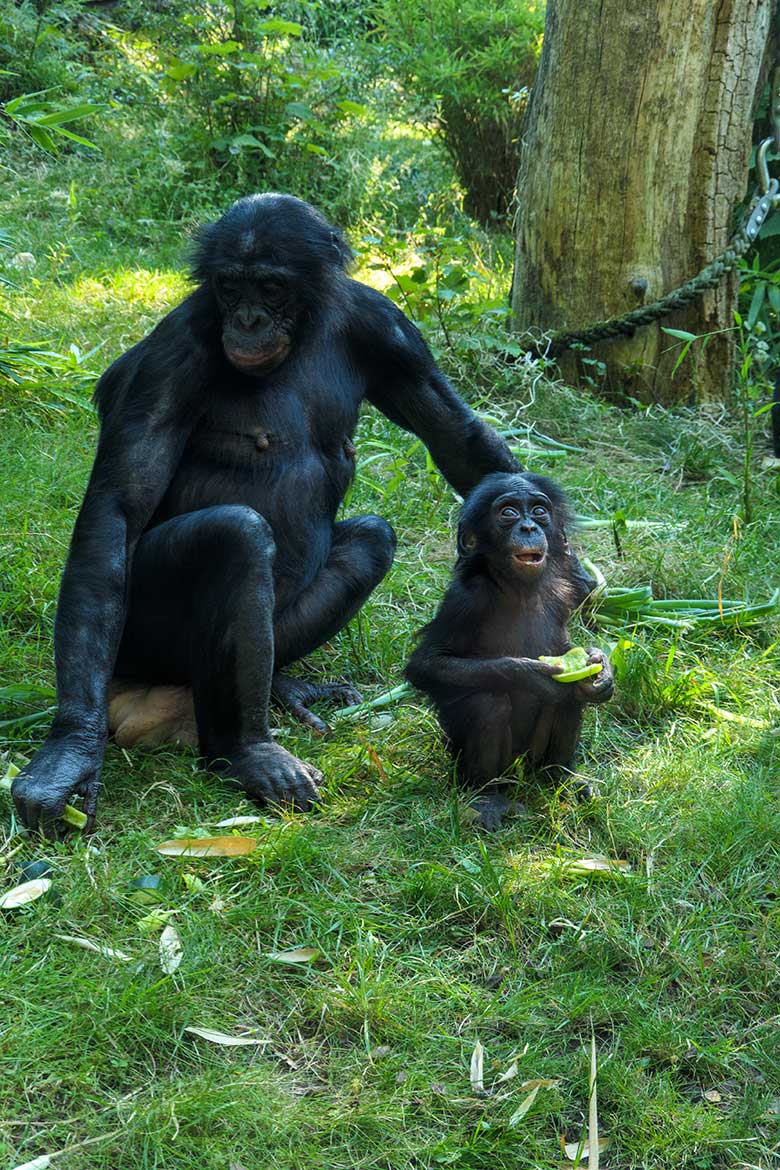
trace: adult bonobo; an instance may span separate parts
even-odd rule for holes
[[[452,486],[463,495],[488,472],[518,467],[504,442],[463,403],[436,366],[420,334],[388,299],[345,275],[352,254],[340,233],[309,205],[288,195],[268,194],[243,198],[200,234],[193,267],[199,286],[144,339],[113,363],[95,390],[101,424],[97,454],[62,579],[55,631],[59,707],[47,741],[13,784],[16,807],[26,825],[49,828],[73,792],[83,794],[89,827],[93,826],[107,726],[107,692],[113,676],[149,683],[184,683],[192,686],[200,750],[212,766],[237,781],[254,797],[307,808],[316,797],[319,772],[272,742],[267,708],[271,689],[303,719],[321,690],[279,672],[323,643],[348,622],[390,568],[396,539],[388,522],[371,514],[333,522],[354,472],[353,433],[364,397],[396,423],[419,436]]]
[[[502,776],[521,754],[531,766],[570,769],[578,746],[585,704],[602,703],[611,697],[614,683],[610,663],[601,650],[591,649],[587,660],[602,667],[600,673],[576,683],[554,681],[561,668],[539,661],[539,656],[561,656],[570,646],[567,625],[571,612],[583,602],[596,583],[585,573],[567,539],[568,508],[560,489],[548,478],[526,474],[492,474],[469,495],[462,510],[458,534],[458,558],[452,582],[434,619],[425,627],[406,669],[409,680],[432,699],[462,780],[480,793],[475,806],[485,828],[497,828],[511,805]]]

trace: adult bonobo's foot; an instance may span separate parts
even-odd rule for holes
[[[318,735],[325,735],[329,729],[327,723],[310,710],[310,705],[319,701],[331,701],[346,706],[362,702],[362,695],[348,684],[316,684],[278,673],[273,676],[272,685],[272,696],[277,703],[292,714],[301,723],[309,727]]]
[[[475,820],[477,825],[486,830],[492,832],[496,831],[503,827],[503,818],[508,815],[515,815],[524,812],[524,806],[521,802],[513,800],[508,794],[504,787],[483,791],[472,803],[472,807],[476,815]]]
[[[83,810],[87,817],[83,832],[90,833],[93,829],[100,786],[101,753],[87,747],[73,736],[48,740],[15,779],[12,786],[12,794],[17,814],[24,825],[31,830],[39,830],[47,836],[56,836],[57,822],[70,798],[76,793],[84,799]]]
[[[214,771],[238,782],[250,796],[263,803],[293,807],[298,811],[308,811],[319,799],[318,783],[323,776],[316,768],[298,759],[280,745],[270,741],[263,741],[242,746],[231,752],[225,757],[212,761],[210,765]]]

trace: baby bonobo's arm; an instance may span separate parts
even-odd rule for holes
[[[436,616],[423,630],[420,640],[407,665],[406,676],[413,685],[438,699],[456,698],[465,691],[487,691],[508,692],[521,688],[547,703],[562,701],[565,689],[553,681],[562,668],[528,658],[509,656],[486,658],[463,652],[469,649],[468,643],[484,625],[485,615],[460,582],[455,581],[450,586]]]

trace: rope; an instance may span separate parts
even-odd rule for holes
[[[717,287],[727,274],[734,270],[756,239],[770,212],[780,204],[780,185],[777,179],[769,180],[766,174],[767,181],[755,195],[745,217],[724,250],[695,276],[660,299],[620,315],[598,322],[582,330],[554,332],[538,339],[523,338],[520,343],[527,351],[545,356],[554,356],[576,345],[588,345],[604,340],[620,337],[632,337],[637,329],[654,323],[691,303],[705,291]]]

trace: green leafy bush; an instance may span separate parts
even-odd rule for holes
[[[535,76],[544,25],[544,4],[531,0],[497,0],[488,6],[480,0],[407,0],[402,5],[393,0],[377,0],[375,7],[381,40],[387,50],[387,63],[417,97],[419,116],[433,116],[465,188],[465,209],[483,222],[506,216],[512,200],[518,165],[518,136],[529,90]]]

